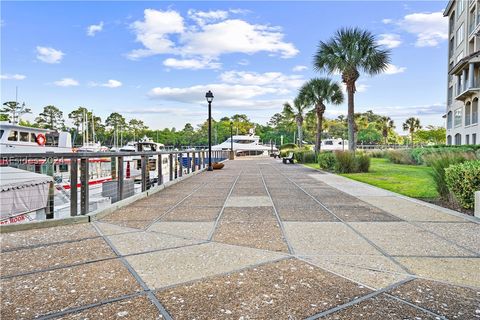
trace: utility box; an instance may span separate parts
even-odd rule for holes
[[[114,203],[118,201],[119,201],[118,196],[118,181],[116,180],[110,180],[112,181],[107,181],[102,184],[102,196],[111,198],[113,204]],[[134,195],[134,180],[132,179],[125,179],[123,182],[123,199],[130,197]]]

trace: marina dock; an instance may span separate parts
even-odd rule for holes
[[[383,319],[390,318],[429,319],[474,319],[480,315],[480,224],[474,218],[344,178],[298,165],[288,165],[268,157],[246,158],[226,161],[223,169],[195,174],[164,189],[120,208],[93,222],[1,234],[1,319],[86,319],[100,316],[104,319],[259,319],[273,318],[282,319]]]

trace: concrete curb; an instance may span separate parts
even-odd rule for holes
[[[0,234],[21,231],[44,228],[63,226],[82,223],[87,223],[99,220],[100,219],[125,206],[129,205],[138,200],[143,199],[193,176],[206,171],[206,168],[202,168],[171,181],[166,182],[160,186],[156,186],[144,192],[122,200],[117,202],[109,207],[104,209],[94,211],[84,216],[81,215],[62,219],[55,219],[40,221],[29,222],[21,224],[13,224],[0,226]],[[227,160],[221,162],[229,161]]]
[[[480,218],[473,216],[468,215],[454,210],[446,208],[427,202],[396,193],[389,190],[383,189],[376,186],[372,185],[335,174],[321,170],[312,168],[307,166],[303,166],[310,169],[315,172],[321,171],[322,175],[333,176],[349,183],[361,185],[362,187],[366,187],[378,190],[389,195],[386,196],[392,196],[400,198],[418,204],[440,211],[447,214],[467,220],[474,223],[480,224]],[[324,183],[328,184],[333,187],[337,187],[330,182],[324,181]]]

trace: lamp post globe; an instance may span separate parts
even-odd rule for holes
[[[211,104],[213,100],[214,96],[213,94],[210,90],[206,93],[205,97],[208,103],[208,147],[209,145],[208,154],[208,167],[207,171],[213,171],[211,154],[212,154],[211,132]]]

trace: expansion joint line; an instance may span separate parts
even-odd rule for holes
[[[259,166],[259,170],[262,178],[263,184],[269,198],[272,203],[272,206],[278,223],[288,248],[289,254],[294,255],[294,251],[292,245],[291,245],[286,232],[282,221],[281,220],[279,215],[272,197],[269,191],[260,165]]]
[[[208,240],[209,241],[211,241],[214,235],[219,222],[222,216],[225,209],[227,203],[232,193],[235,186],[243,171],[244,170],[241,170],[234,181],[234,182],[231,187],[223,205],[220,212],[217,217],[215,221],[214,225],[209,235]]]
[[[350,301],[346,303],[316,314],[305,319],[306,320],[313,320],[321,318],[331,314],[342,310],[357,304],[386,292],[411,281],[415,278],[408,278],[390,285],[381,289],[375,291]]]
[[[183,198],[178,202],[167,210],[158,217],[148,224],[143,230],[148,231],[148,230],[152,225],[156,223],[160,220],[165,216],[171,212],[186,200],[203,187],[209,183],[203,183],[198,187],[196,188],[186,196]]]
[[[130,264],[120,253],[110,240],[103,233],[96,225],[93,225],[97,232],[102,236],[104,240],[110,247],[115,254],[131,274],[146,293],[148,297],[151,301],[156,307],[164,318],[168,320],[172,320],[173,319],[162,304],[160,302],[147,285]]]
[[[271,165],[269,165],[287,179],[308,196],[316,202],[323,208],[337,219],[347,227],[368,243],[373,247],[385,257],[387,258],[406,272],[411,275],[414,273],[410,270],[399,262],[389,254],[360,232],[357,230],[347,222],[342,219],[334,213],[326,206],[300,186],[294,181],[290,178],[284,174],[277,168]]]

